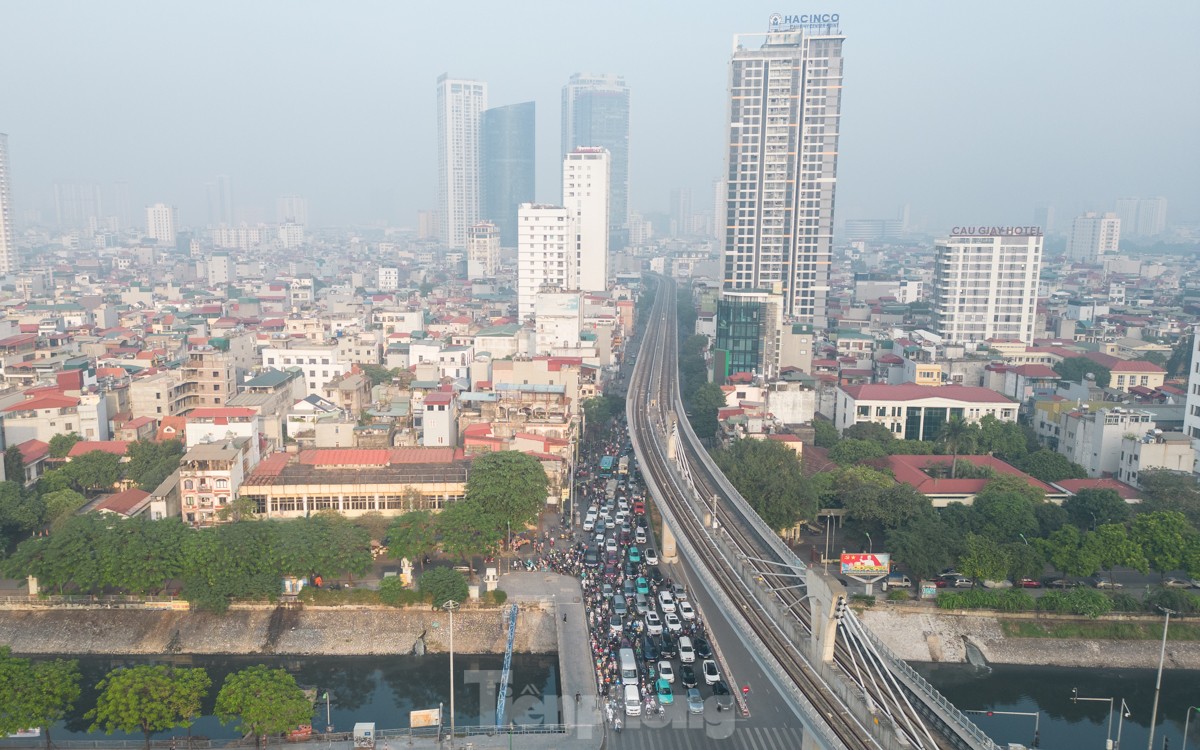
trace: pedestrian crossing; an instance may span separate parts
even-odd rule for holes
[[[712,736],[703,729],[692,729],[678,730],[669,728],[659,729],[644,727],[625,730],[619,733],[608,730],[608,746],[616,750],[687,750],[691,749],[734,750],[796,750],[801,747],[803,732],[802,727],[753,727],[740,725],[718,736]]]

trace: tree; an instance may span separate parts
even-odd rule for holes
[[[734,486],[769,527],[778,531],[790,528],[801,520],[813,518],[817,509],[817,497],[810,482],[804,478],[800,461],[794,451],[775,441],[739,440],[713,453],[713,460]]]
[[[496,548],[504,537],[505,531],[496,526],[495,519],[476,503],[467,498],[450,504],[437,515],[436,529],[441,541],[441,547],[448,553],[465,559],[468,555],[485,553]]]
[[[418,580],[419,591],[424,595],[431,597],[433,609],[441,608],[446,601],[452,600],[460,603],[466,600],[469,592],[466,578],[462,573],[446,567],[435,567],[423,573]]]
[[[1023,578],[1039,578],[1045,566],[1045,558],[1041,547],[1021,542],[1013,542],[1003,546],[1010,561],[1008,576],[1013,582],[1018,582]]]
[[[719,386],[711,383],[704,383],[697,388],[691,400],[689,420],[697,436],[704,440],[708,440],[714,437],[718,428],[718,411],[725,406],[725,395]]]
[[[885,452],[889,452],[889,446],[896,441],[890,429],[884,425],[873,422],[859,422],[845,429],[841,436],[843,440],[865,440],[874,442],[880,445]]]
[[[1095,375],[1096,386],[1103,388],[1108,387],[1111,377],[1111,372],[1108,368],[1084,356],[1065,358],[1053,365],[1053,369],[1063,380],[1075,383],[1080,383],[1084,381],[1087,374]]]
[[[389,527],[387,533],[388,556],[393,559],[407,558],[411,561],[419,562],[424,570],[423,557],[436,548],[436,524],[430,511],[413,511],[395,518]]]
[[[370,511],[352,519],[351,522],[367,531],[373,541],[378,540],[383,540],[387,535],[391,520],[379,511]]]
[[[67,715],[80,695],[80,675],[77,661],[60,659],[34,664],[26,659],[13,657],[7,646],[0,646],[0,736],[13,734],[19,731],[36,728],[41,729],[50,748],[50,728]]]
[[[258,508],[257,502],[251,498],[238,496],[224,506],[219,508],[216,513],[217,519],[223,522],[234,521],[252,520],[256,515]]]
[[[836,428],[831,422],[821,419],[813,419],[814,434],[814,446],[828,449],[834,447],[840,438]]]
[[[1180,376],[1186,373],[1194,348],[1194,333],[1180,338],[1166,362],[1163,366],[1166,371],[1166,378],[1169,379]]]
[[[953,564],[961,550],[963,537],[959,535],[937,515],[931,513],[916,517],[910,524],[887,532],[887,547],[896,559],[904,562],[917,579],[930,579]]]
[[[959,561],[959,570],[967,576],[984,580],[1003,580],[1008,577],[1012,562],[1007,548],[997,544],[991,539],[975,534],[969,534],[965,541],[965,550]]]
[[[49,442],[49,455],[53,458],[66,458],[75,444],[81,440],[80,436],[74,433],[62,433],[52,436]]]
[[[1143,490],[1143,502],[1139,505],[1138,512],[1171,511],[1182,512],[1194,526],[1200,527],[1200,486],[1195,477],[1189,474],[1164,470],[1147,470],[1139,473],[1138,480]]]
[[[1026,496],[1013,492],[981,492],[976,497],[971,507],[972,512],[977,516],[977,526],[980,534],[996,542],[1012,542],[1021,541],[1021,536],[1035,536],[1039,528],[1033,505]]]
[[[1126,522],[1131,514],[1129,506],[1114,490],[1090,488],[1081,490],[1064,501],[1062,506],[1068,515],[1069,521],[1081,529],[1094,529],[1100,525]]]
[[[40,496],[43,507],[43,517],[45,522],[53,528],[58,528],[67,519],[86,504],[87,500],[83,495],[70,489],[64,489]]]
[[[101,450],[94,450],[72,459],[63,469],[78,488],[85,491],[90,490],[110,491],[120,476],[120,461],[121,457]]]
[[[1139,545],[1128,534],[1125,525],[1118,523],[1100,525],[1095,531],[1086,535],[1083,542],[1098,559],[1101,569],[1109,572],[1111,582],[1111,571],[1116,567],[1130,567],[1145,573],[1148,569],[1148,562]]]
[[[202,668],[173,668],[162,665],[140,665],[127,668],[123,667],[111,671],[97,686],[99,693],[96,706],[85,715],[93,720],[91,731],[101,728],[109,735],[118,730],[128,733],[141,730],[149,749],[151,734],[178,726],[190,726],[192,718],[199,713],[201,701],[212,683]]]
[[[1150,568],[1162,575],[1179,569],[1183,566],[1185,552],[1198,534],[1182,513],[1171,511],[1156,511],[1137,515],[1131,525],[1129,536],[1140,548]]]
[[[385,383],[389,383],[399,374],[400,368],[387,368],[381,365],[371,364],[361,364],[360,368],[370,381],[372,386],[376,386]]]
[[[952,417],[945,425],[940,436],[940,441],[952,455],[951,478],[955,478],[957,474],[958,454],[970,445],[971,437],[971,427],[960,417]]]
[[[1016,460],[1027,452],[1027,440],[1021,425],[1015,422],[1004,422],[997,419],[994,415],[989,414],[982,417],[979,423],[977,442],[977,447],[980,451],[993,454],[1009,462]]]
[[[4,466],[5,476],[8,481],[13,481],[23,484],[25,479],[24,458],[19,446],[15,445],[11,445],[4,451]]]
[[[137,441],[129,446],[127,453],[130,459],[125,466],[125,477],[137,484],[141,490],[151,492],[178,468],[184,452],[183,444],[177,440],[168,440],[163,442],[145,441]]]
[[[466,500],[477,506],[489,517],[494,528],[501,529],[508,523],[520,528],[536,518],[546,504],[548,480],[540,461],[532,456],[516,451],[501,451],[481,454],[472,461],[466,487]]]
[[[932,512],[932,504],[927,497],[909,485],[900,483],[896,483],[878,493],[866,492],[849,493],[846,497],[847,518],[861,525],[874,525],[880,529],[890,529],[903,528],[921,516]]]
[[[314,714],[314,704],[297,684],[294,678],[283,669],[270,669],[263,665],[256,665],[228,675],[217,697],[214,713],[222,725],[238,721],[237,729],[244,734],[254,733],[257,748],[265,735],[277,734],[289,731],[303,724],[310,724]]]
[[[1048,449],[1042,449],[1035,452],[1025,455],[1014,460],[1013,465],[1031,476],[1044,482],[1056,482],[1066,479],[1079,479],[1087,477],[1087,471],[1081,466],[1072,462],[1062,454]]]
[[[829,458],[840,465],[846,466],[866,463],[884,458],[887,454],[883,446],[874,440],[848,438],[844,436],[829,452]]]
[[[1044,553],[1054,567],[1068,576],[1081,577],[1091,576],[1100,568],[1101,562],[1098,552],[1094,545],[1085,544],[1083,534],[1074,525],[1065,525],[1045,540],[1038,540]]]

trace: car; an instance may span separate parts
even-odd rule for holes
[[[615,551],[606,551],[604,555],[605,565],[615,565],[618,561],[618,553]]]
[[[641,593],[636,593],[634,599],[636,606],[638,612],[644,614],[652,609],[648,595]]]
[[[654,566],[658,566],[659,560],[656,550],[651,547],[646,549],[645,554],[646,564]]]
[[[1123,588],[1123,584],[1114,581],[1108,578],[1095,578],[1092,582],[1094,587],[1100,589],[1112,589]]]
[[[645,577],[639,576],[635,581],[635,589],[638,594],[648,595],[650,590],[649,585]]]
[[[943,588],[947,586],[949,582],[944,578],[940,577],[933,580],[936,588]]]
[[[636,563],[640,563],[642,558],[639,548],[636,546],[631,546],[628,551],[628,558],[629,562]]]
[[[618,635],[623,632],[624,624],[623,618],[619,615],[615,615],[610,616],[609,621],[610,632],[614,635]]]
[[[649,520],[645,514],[636,516],[636,526],[641,528],[648,529],[649,525]]]
[[[598,517],[595,521],[593,525],[593,530],[599,534],[603,534],[607,529],[607,523],[605,517]]]
[[[696,616],[695,611],[690,602],[686,601],[680,601],[678,605],[678,611],[680,616],[685,620],[694,620]]]
[[[664,629],[664,631],[660,637],[661,641],[661,645],[660,649],[662,658],[673,658],[677,656],[677,650],[678,646],[677,639],[669,630]]]
[[[667,591],[660,591],[658,597],[661,609],[664,613],[671,612],[675,612],[676,608],[675,598],[671,592]]]
[[[614,553],[618,551],[618,546],[617,542],[615,538],[610,537],[605,540],[605,551]]]
[[[702,662],[702,671],[706,684],[712,685],[720,680],[720,674],[716,662],[711,659],[707,659]]]
[[[679,617],[675,612],[665,612],[663,616],[665,626],[667,630],[673,633],[677,633],[682,631],[682,622]]]
[[[606,564],[604,570],[604,578],[607,580],[612,581],[617,578],[618,570],[614,564]]]
[[[695,688],[697,683],[695,671],[692,665],[688,664],[682,664],[680,671],[680,679],[682,684],[686,687]]]
[[[611,583],[602,583],[601,589],[601,593],[604,598],[609,599],[614,595],[614,589]]]
[[[646,660],[652,663],[659,658],[659,652],[658,645],[654,637],[646,633],[642,638],[642,653]]]
[[[633,581],[630,579],[626,579],[623,584],[622,591],[627,600],[632,599],[635,593],[635,587]]]
[[[660,635],[663,631],[663,624],[661,619],[656,611],[651,610],[646,613],[644,620],[647,632],[653,635]]]
[[[630,507],[628,501],[623,497],[618,500],[618,506],[621,511],[627,515]]]
[[[713,654],[711,647],[708,641],[702,638],[694,638],[692,642],[696,655],[702,659],[712,658]]]
[[[1040,582],[1035,579],[1025,577],[1020,579],[1019,583],[1022,588],[1041,588],[1042,586],[1041,582]]]
[[[590,513],[585,518],[583,524],[583,530],[586,532],[593,532],[597,521],[597,515]]]
[[[640,516],[645,514],[645,502],[642,500],[636,500],[633,505],[633,509],[634,513]]]
[[[656,694],[661,705],[669,705],[673,704],[673,691],[671,683],[664,678],[660,677],[656,682]]]
[[[687,636],[681,636],[678,640],[678,647],[679,657],[682,664],[689,664],[694,662],[696,654],[692,639]]]
[[[584,560],[584,564],[589,567],[596,567],[599,565],[600,559],[599,555],[596,549],[590,547],[585,554]]]
[[[628,561],[625,562],[624,569],[624,573],[627,578],[633,578],[639,575],[639,564]]]
[[[672,663],[666,659],[658,662],[657,668],[660,678],[664,679],[673,684],[675,680],[675,675]]]
[[[673,593],[676,599],[680,601],[684,601],[689,599],[688,593],[683,585],[676,581],[672,586]]]
[[[647,576],[652,583],[656,585],[661,585],[665,579],[660,569],[658,568],[656,563],[649,563],[653,566],[647,571]]]
[[[595,544],[602,549],[605,539],[606,534],[602,531],[599,531],[599,532],[595,534],[594,539]]]
[[[1066,589],[1079,587],[1079,583],[1065,578],[1046,578],[1041,582],[1048,588]]]
[[[647,538],[646,533],[644,528],[639,526],[635,530],[634,536],[634,540],[636,544],[643,545],[647,542]]]
[[[713,686],[713,694],[716,700],[718,711],[733,708],[734,698],[727,684],[724,680],[718,680]]]
[[[621,594],[616,594],[613,598],[612,602],[613,611],[614,613],[623,617],[628,613],[628,606],[626,598]]]
[[[704,702],[698,690],[694,687],[687,690],[687,700],[688,712],[691,714],[703,714],[704,710]]]
[[[1170,588],[1187,588],[1193,585],[1193,581],[1182,579],[1172,577],[1164,580],[1162,586]]]

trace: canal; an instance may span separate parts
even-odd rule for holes
[[[1131,715],[1120,725],[1122,749],[1141,750],[1147,747],[1150,719],[1155,690],[1156,670],[1083,669],[1052,667],[1007,666],[978,667],[960,664],[912,664],[914,668],[963,710],[994,711],[994,715],[970,714],[971,718],[1003,748],[1009,742],[1030,745],[1034,733],[1035,717],[1007,715],[998,712],[1040,713],[1041,750],[1103,750],[1106,746],[1109,716],[1109,702],[1072,701],[1073,689],[1078,688],[1079,697],[1113,699],[1118,711],[1123,697]],[[1182,746],[1185,717],[1190,706],[1200,706],[1200,671],[1166,670],[1163,677],[1154,750],[1166,747],[1179,750]],[[1200,748],[1200,714],[1192,715],[1189,747]],[[1116,739],[1119,713],[1113,711],[1112,738]]]
[[[151,659],[144,657],[79,657],[83,691],[74,711],[51,732],[52,739],[143,739],[140,734],[132,736],[89,731],[90,721],[83,717],[96,703],[95,686],[109,670],[124,665],[163,663],[206,668],[214,686],[203,703],[204,716],[194,723],[191,735],[213,738],[237,737],[232,725],[226,728],[212,716],[216,695],[227,674],[258,663],[288,670],[302,687],[315,688],[319,699],[312,726],[319,732],[326,726],[325,692],[329,692],[330,719],[335,731],[350,732],[356,722],[374,722],[378,729],[407,728],[410,710],[444,707],[449,727],[449,657],[446,653],[420,656],[293,657],[203,656]],[[556,724],[560,722],[558,707],[559,679],[557,654],[513,654],[511,682],[513,689],[506,713],[516,724]],[[496,690],[500,680],[504,655],[455,655],[455,719],[457,726],[474,726],[495,721]],[[185,734],[183,729],[157,734],[155,739]]]

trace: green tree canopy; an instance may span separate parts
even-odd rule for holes
[[[423,557],[436,548],[436,525],[433,515],[428,511],[413,511],[397,517],[392,522],[388,529],[387,536],[388,556],[393,559],[407,558],[411,561],[423,564]]]
[[[125,477],[134,482],[144,491],[151,492],[178,468],[184,452],[183,444],[177,440],[168,440],[163,442],[147,441],[138,441],[130,445],[127,452],[130,460],[125,466]]]
[[[1065,500],[1062,506],[1068,515],[1069,521],[1081,529],[1091,529],[1104,524],[1123,523],[1131,516],[1131,509],[1115,490],[1107,489],[1087,488],[1082,490]]]
[[[486,553],[495,550],[505,537],[506,530],[499,527],[494,516],[488,513],[477,503],[472,502],[469,498],[450,504],[437,515],[436,527],[442,549],[449,554],[465,558],[469,555]]]
[[[1080,577],[1090,576],[1100,569],[1101,561],[1099,553],[1094,544],[1085,544],[1085,536],[1076,526],[1067,524],[1046,538],[1037,540],[1047,558],[1056,569],[1069,576]]]
[[[1124,524],[1118,523],[1100,525],[1095,531],[1086,535],[1083,543],[1097,556],[1101,569],[1110,572],[1116,567],[1130,567],[1145,573],[1148,569],[1148,562],[1139,544],[1130,537]]]
[[[847,466],[875,461],[885,458],[887,454],[883,445],[875,440],[848,438],[844,434],[842,438],[829,452],[829,458],[836,463],[843,466]]]
[[[978,450],[984,453],[991,453],[1006,461],[1011,462],[1017,460],[1027,452],[1027,438],[1021,425],[1015,422],[1004,422],[997,419],[994,415],[989,414],[982,417],[978,425],[976,437],[976,442]]]
[[[120,463],[121,457],[101,450],[94,450],[74,458],[62,469],[80,490],[111,491],[114,485],[120,477]]]
[[[1087,471],[1081,466],[1072,462],[1065,456],[1055,451],[1047,449],[1040,450],[1018,457],[1013,461],[1013,465],[1031,476],[1044,482],[1056,482],[1066,479],[1078,479],[1087,478]]]
[[[303,724],[311,724],[314,714],[314,705],[289,673],[282,669],[270,669],[263,665],[256,665],[228,675],[217,697],[214,714],[224,724],[237,722],[238,732],[255,734],[257,748],[264,735],[277,734],[289,731]]]
[[[1138,481],[1143,491],[1143,502],[1139,505],[1138,512],[1174,511],[1182,513],[1194,527],[1200,528],[1200,485],[1192,474],[1163,470],[1146,470],[1139,472]]]
[[[875,442],[883,448],[885,452],[889,452],[889,447],[896,441],[890,429],[884,425],[873,422],[859,422],[845,429],[840,437],[845,440],[865,440]]]
[[[823,419],[813,419],[814,434],[814,443],[817,447],[826,448],[833,448],[840,439],[836,427],[830,422]]]
[[[968,534],[963,555],[959,558],[959,570],[967,576],[983,580],[1003,580],[1007,578],[1012,564],[1008,546],[997,545],[993,540],[981,535]]]
[[[535,457],[516,451],[501,451],[481,454],[472,461],[466,487],[466,501],[476,505],[491,519],[494,529],[503,528],[507,522],[520,529],[534,520],[545,506],[547,496],[548,480],[542,465]]]
[[[1110,369],[1085,357],[1080,356],[1066,358],[1053,365],[1053,369],[1063,380],[1075,383],[1081,383],[1089,373],[1095,376],[1096,385],[1102,388],[1108,387],[1111,377]]]
[[[66,716],[80,696],[80,676],[77,661],[57,659],[34,664],[29,660],[12,656],[9,647],[0,645],[0,736],[35,728],[42,729],[49,747],[51,727]]]
[[[770,440],[737,440],[727,447],[716,450],[713,454],[714,461],[721,470],[768,526],[778,531],[790,528],[799,521],[814,518],[817,508],[817,498],[810,483],[804,478],[800,461],[795,452],[778,442]]]
[[[1026,496],[1013,492],[994,492],[978,494],[972,506],[972,511],[979,518],[978,527],[982,535],[997,542],[1010,542],[1021,541],[1022,533],[1027,538],[1038,534],[1039,528],[1033,505]]]
[[[11,445],[5,450],[4,457],[4,468],[6,480],[23,484],[25,476],[24,465],[24,457],[18,445]]]
[[[80,441],[81,437],[74,433],[61,433],[52,436],[49,442],[49,456],[55,458],[65,458],[76,443]]]
[[[937,515],[930,513],[915,517],[910,524],[893,529],[887,533],[887,547],[897,560],[903,561],[917,579],[930,579],[953,564],[963,549],[963,537]]]
[[[952,455],[951,478],[957,477],[958,455],[963,452],[969,451],[974,444],[975,430],[960,417],[952,417],[943,427],[939,436],[939,440],[942,444],[945,451]]]
[[[94,720],[90,730],[102,729],[108,734],[118,731],[128,733],[143,732],[147,749],[154,733],[179,726],[190,726],[191,721],[199,712],[201,702],[212,682],[202,668],[176,668],[163,665],[139,665],[132,667],[121,667],[110,672],[97,686],[100,694],[95,707],[85,715]]]
[[[1196,530],[1182,513],[1171,511],[1156,511],[1137,515],[1131,524],[1129,536],[1140,548],[1150,569],[1164,575],[1183,567],[1185,553],[1197,536]]]
[[[418,580],[418,586],[421,594],[431,597],[432,606],[436,609],[441,608],[445,602],[451,600],[461,603],[468,599],[468,582],[463,574],[448,567],[434,567],[423,573]]]
[[[711,383],[704,383],[697,388],[690,402],[689,415],[689,420],[697,436],[705,441],[714,437],[718,428],[718,411],[725,406],[725,395],[719,386]]]

